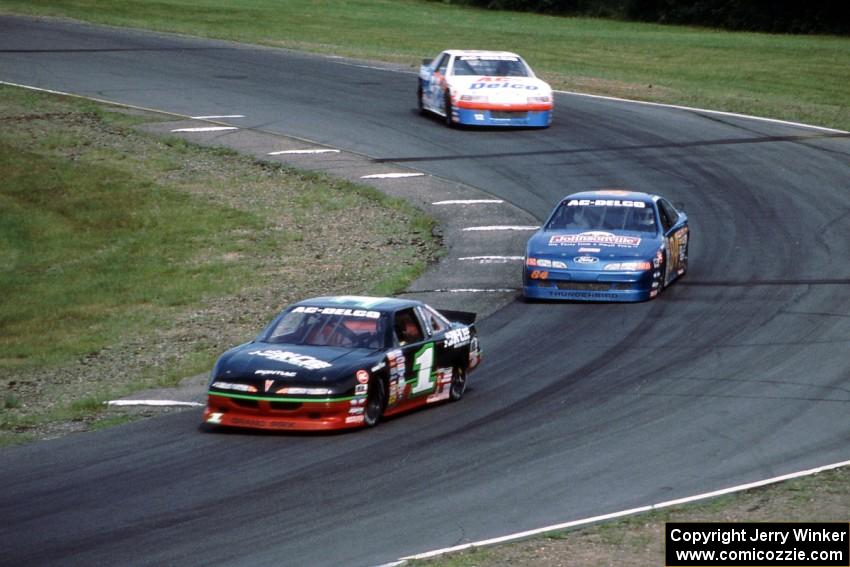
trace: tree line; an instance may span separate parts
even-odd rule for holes
[[[481,7],[486,9],[522,11],[564,16],[587,16],[669,24],[678,24],[714,27],[740,31],[752,31],[799,34],[850,34],[850,0],[438,0],[443,2]]]

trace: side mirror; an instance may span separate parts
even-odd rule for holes
[[[422,61],[422,65],[429,66],[432,61],[432,59],[428,58],[424,58]]]

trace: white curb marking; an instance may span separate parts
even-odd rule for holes
[[[122,406],[175,406],[198,407],[204,406],[204,404],[195,402],[186,402],[170,400],[111,400],[103,403],[108,406],[124,407]]]
[[[688,497],[597,516],[563,523],[527,531],[427,552],[401,558],[401,561],[424,559],[472,548],[488,546],[524,539],[549,532],[558,531],[585,525],[679,505],[760,487],[843,467],[850,466],[850,460],[837,463],[741,485]]]
[[[467,200],[449,200],[433,202],[432,205],[442,205],[465,204],[501,204],[505,201],[498,199],[469,199]]]
[[[424,176],[424,173],[388,173],[386,174],[374,174],[363,176],[362,175],[361,179],[385,179],[402,178]]]
[[[497,225],[495,226],[483,226],[462,228],[463,231],[532,231],[537,230],[540,226],[528,226],[506,225]]]
[[[245,115],[237,114],[231,115],[218,115],[196,116],[191,116],[192,119],[202,120],[211,119],[235,118],[245,118]]]
[[[287,150],[271,152],[266,155],[271,155],[298,154],[315,154],[334,153],[338,153],[341,151],[337,149],[302,149],[298,150]]]
[[[175,133],[184,132],[213,132],[222,131],[237,130],[237,127],[225,126],[216,126],[212,127],[201,127],[185,128],[173,129],[169,132]]]
[[[494,263],[498,263],[502,264],[514,261],[522,261],[526,258],[523,256],[490,256],[486,255],[484,256],[479,256],[461,257],[457,259],[460,261],[476,261],[482,264]]]
[[[434,291],[438,292],[457,293],[512,293],[517,291],[516,289],[506,288],[459,288],[449,289],[439,289]]]

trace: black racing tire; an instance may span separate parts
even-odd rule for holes
[[[421,79],[418,84],[417,93],[417,101],[418,111],[420,115],[426,114],[426,113],[423,101],[424,92],[423,94],[422,84]]]
[[[459,401],[463,396],[465,392],[467,383],[466,373],[463,369],[455,367],[452,372],[452,379],[450,385],[450,401]]]
[[[446,92],[444,96],[444,104],[445,116],[444,120],[447,127],[452,128],[455,124],[452,118],[453,112],[453,108],[451,100],[451,96],[449,92]]]
[[[368,427],[375,427],[380,421],[387,405],[388,395],[388,389],[386,381],[376,376],[370,381],[364,411],[364,424]]]

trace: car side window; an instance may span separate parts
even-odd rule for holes
[[[440,59],[439,63],[437,64],[436,71],[444,75],[446,74],[446,69],[448,65],[449,59],[449,54],[444,54]]]
[[[666,233],[678,220],[678,214],[674,208],[664,199],[659,199],[658,203],[659,207],[659,211],[664,232]]]
[[[425,337],[421,326],[413,308],[409,308],[397,312],[395,318],[394,328],[399,344],[402,346],[422,341]]]
[[[445,319],[429,306],[426,305],[419,308],[419,312],[422,320],[426,323],[426,327],[429,329],[431,334],[436,334],[448,330],[449,324]]]

